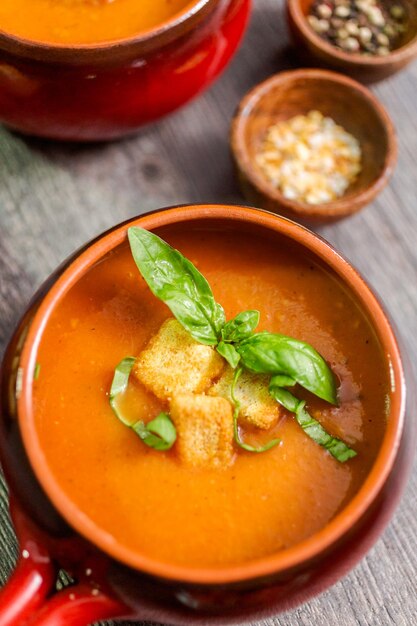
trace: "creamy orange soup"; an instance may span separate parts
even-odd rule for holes
[[[183,0],[0,0],[0,29],[16,36],[36,41],[58,44],[89,44],[127,38],[153,28],[171,18],[188,6],[192,6],[197,1]]]
[[[301,390],[298,394],[306,399],[308,408],[332,434],[346,440],[358,453],[357,457],[342,465],[304,434],[292,415],[286,412],[272,431],[245,431],[246,440],[257,444],[278,436],[283,442],[269,451],[257,455],[238,449],[233,465],[224,469],[190,468],[182,465],[174,450],[159,452],[145,446],[135,433],[119,422],[110,408],[108,395],[115,366],[125,355],[138,355],[170,313],[165,305],[155,298],[139,275],[127,245],[122,246],[89,271],[63,299],[46,325],[37,357],[41,370],[33,391],[37,433],[51,472],[62,490],[80,510],[119,544],[144,555],[168,563],[193,567],[217,567],[248,562],[296,544],[324,527],[355,494],[370,470],[383,437],[389,384],[381,349],[366,319],[338,280],[296,248],[244,234],[197,230],[181,231],[170,228],[158,233],[196,264],[209,281],[217,301],[224,305],[228,319],[247,308],[257,308],[262,315],[259,329],[283,333],[309,342],[326,358],[339,380],[339,407],[332,406]],[[148,420],[166,408],[133,380],[122,404],[134,418]]]

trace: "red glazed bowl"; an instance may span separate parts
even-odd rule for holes
[[[95,45],[64,46],[38,43],[14,37],[0,30],[0,121],[13,129],[32,135],[56,139],[84,141],[113,139],[132,133],[142,125],[157,119],[181,106],[210,84],[232,57],[244,32],[250,9],[250,0],[198,0],[195,4],[165,23],[137,37]]]
[[[251,208],[214,205],[197,205],[162,210],[129,221],[112,229],[79,251],[54,273],[36,295],[15,332],[5,355],[1,375],[0,453],[12,497],[11,511],[20,543],[20,558],[15,573],[0,595],[0,626],[84,626],[99,619],[126,618],[180,625],[236,624],[280,613],[298,605],[332,585],[359,561],[374,543],[388,522],[398,502],[411,467],[417,428],[411,408],[415,402],[407,393],[407,412],[404,366],[393,330],[380,304],[359,274],[326,242],[308,230],[282,217]],[[366,315],[382,347],[385,363],[391,374],[391,403],[385,436],[373,467],[361,488],[349,503],[325,528],[297,545],[247,564],[219,569],[191,569],[153,561],[127,549],[107,545],[104,532],[92,529],[82,511],[74,511],[50,475],[32,432],[31,388],[36,360],[37,345],[46,322],[59,300],[84,272],[111,250],[126,241],[127,226],[138,225],[149,230],[181,223],[200,228],[218,228],[260,233],[279,242],[284,238],[296,243],[339,278]],[[76,582],[72,587],[53,593],[56,570],[59,566],[70,572]]]

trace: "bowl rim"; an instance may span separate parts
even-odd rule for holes
[[[136,570],[164,580],[207,585],[225,584],[257,579],[284,572],[318,557],[340,541],[361,519],[377,498],[390,474],[399,449],[404,423],[406,389],[402,361],[394,332],[383,308],[360,274],[324,239],[300,225],[285,218],[265,211],[249,207],[220,205],[181,205],[134,217],[104,233],[77,253],[44,296],[33,318],[24,343],[20,361],[22,387],[17,402],[18,421],[26,451],[34,473],[48,497],[62,516],[75,531],[112,558]],[[105,254],[126,240],[127,227],[135,225],[150,229],[187,222],[208,222],[214,220],[229,221],[235,226],[252,224],[301,244],[334,271],[350,290],[367,316],[379,339],[390,375],[392,400],[385,434],[378,455],[370,472],[356,495],[324,528],[307,539],[283,551],[240,565],[221,568],[191,568],[171,564],[146,557],[118,543],[90,520],[62,491],[49,468],[39,442],[34,424],[31,397],[38,346],[49,316],[58,302],[73,284],[97,261]]]
[[[257,190],[261,194],[286,208],[294,215],[307,218],[340,217],[349,215],[361,209],[373,200],[382,190],[386,185],[395,167],[398,153],[398,148],[395,128],[385,108],[366,86],[347,76],[330,70],[302,68],[278,73],[257,84],[244,95],[237,108],[230,127],[230,142],[232,151],[237,167]],[[365,188],[356,192],[346,194],[336,200],[325,203],[314,204],[288,199],[261,174],[257,169],[248,153],[244,136],[249,115],[258,102],[273,88],[297,80],[313,83],[318,80],[325,80],[336,85],[342,85],[358,93],[374,111],[379,119],[384,130],[387,142],[387,146],[382,170],[372,183]]]
[[[68,63],[79,65],[93,61],[100,63],[105,62],[115,63],[121,59],[140,54],[145,54],[162,45],[169,43],[179,36],[183,35],[201,21],[220,4],[221,0],[188,0],[186,6],[169,18],[153,27],[144,30],[135,35],[94,43],[87,43],[63,44],[51,42],[45,42],[19,36],[0,29],[0,49],[9,53],[35,60]]]
[[[402,46],[391,51],[387,55],[379,57],[366,57],[362,55],[354,53],[347,53],[337,48],[320,37],[308,24],[305,16],[301,9],[300,0],[287,0],[287,9],[293,21],[306,39],[311,41],[315,46],[328,55],[345,63],[357,68],[382,67],[397,62],[406,61],[417,55],[417,34],[408,42]]]

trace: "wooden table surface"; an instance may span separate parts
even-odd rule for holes
[[[250,87],[271,74],[296,65],[289,48],[282,0],[257,0],[250,27],[240,51],[226,72],[211,90],[179,112],[121,142],[86,146],[55,144],[15,136],[5,129],[0,129],[0,355],[16,321],[37,286],[76,247],[115,223],[158,207],[192,202],[243,203],[233,177],[228,148],[228,127],[233,112],[239,100]],[[399,162],[391,184],[371,206],[358,215],[338,224],[320,228],[320,232],[357,266],[384,300],[407,343],[414,365],[417,361],[417,181],[417,64],[373,88],[391,115],[399,138]],[[263,626],[387,626],[412,626],[417,624],[417,477],[416,470],[399,509],[382,538],[358,567],[329,591],[296,610],[263,622]],[[0,581],[4,582],[12,569],[16,555],[15,538],[8,519],[5,487],[0,485]]]

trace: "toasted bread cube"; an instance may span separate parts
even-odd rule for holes
[[[205,391],[215,378],[219,376],[224,366],[224,362],[222,358],[212,347],[201,344],[194,340],[178,321],[172,318],[165,321],[145,349],[138,357],[135,363],[133,372],[143,385],[161,400],[170,400],[175,392],[187,392],[200,393]]]
[[[188,466],[201,467],[218,467],[227,466],[233,461],[233,440],[234,434],[232,405],[225,399],[218,397],[180,393],[173,397],[170,406],[170,414],[177,430],[177,449],[181,460]]]
[[[246,370],[244,370],[237,382],[235,389],[235,395],[240,404],[239,419],[251,425],[264,429],[269,429],[276,423],[281,413],[280,405],[271,397],[268,390],[270,375],[254,374]],[[234,370],[228,365],[219,380],[211,387],[207,393],[212,396],[220,396],[225,398],[231,400],[230,393],[234,374]]]

